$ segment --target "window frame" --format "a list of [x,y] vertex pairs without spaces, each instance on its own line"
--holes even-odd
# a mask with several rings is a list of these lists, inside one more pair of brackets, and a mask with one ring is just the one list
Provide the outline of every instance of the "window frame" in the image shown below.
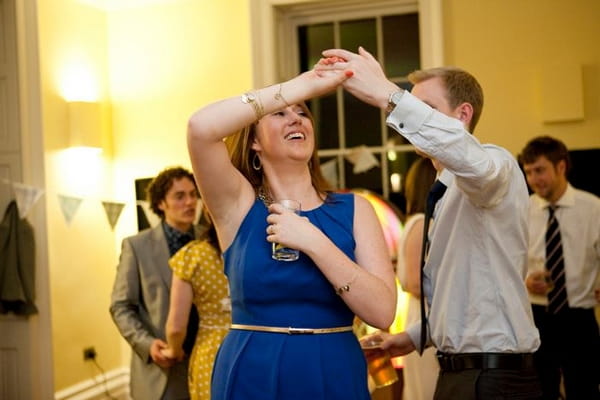
[[[392,14],[419,13],[420,57],[421,68],[442,65],[443,55],[442,47],[441,0],[376,0],[366,3],[362,0],[252,0],[250,4],[252,33],[253,73],[254,87],[261,87],[289,79],[299,73],[298,44],[297,26],[335,21],[338,26],[340,20],[375,18],[379,37],[381,37],[381,17]],[[414,146],[407,144],[396,145],[390,141],[385,126],[385,115],[382,110],[381,115],[382,137],[380,146],[369,146],[368,150],[378,159],[381,170],[382,196],[388,200],[390,189],[388,161],[388,152],[414,152]],[[342,188],[346,186],[344,156],[352,152],[352,148],[331,149],[319,150],[319,157],[337,158],[339,184]],[[340,146],[344,146],[344,122],[340,121],[338,134],[340,138]],[[338,92],[337,101],[338,115],[344,115],[342,97]],[[383,55],[382,42],[378,40],[376,53]],[[398,84],[404,81],[403,77],[389,77]],[[339,38],[336,34],[335,43],[339,48]]]

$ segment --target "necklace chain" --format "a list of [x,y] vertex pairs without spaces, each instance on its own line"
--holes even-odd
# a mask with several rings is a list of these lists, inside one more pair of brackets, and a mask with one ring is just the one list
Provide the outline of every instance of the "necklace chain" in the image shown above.
[[257,198],[262,201],[264,205],[268,208],[271,203],[272,205],[273,201],[273,200],[271,196],[264,187],[265,186],[260,186],[258,189]]

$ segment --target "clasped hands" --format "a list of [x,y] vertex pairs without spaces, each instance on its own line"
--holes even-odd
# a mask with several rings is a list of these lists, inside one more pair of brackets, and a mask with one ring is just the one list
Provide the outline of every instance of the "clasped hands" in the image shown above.
[[160,339],[155,339],[152,343],[150,349],[150,356],[155,364],[156,364],[163,368],[167,368],[172,367],[176,363],[183,360],[186,355],[182,352],[178,354],[164,341]]
[[319,77],[324,78],[338,78],[337,85],[341,84],[346,90],[359,99],[371,105],[381,108],[386,108],[389,94],[400,89],[395,84],[387,79],[379,62],[367,51],[360,46],[357,54],[343,49],[330,49],[322,52],[323,57],[319,61],[313,68],[313,72]]

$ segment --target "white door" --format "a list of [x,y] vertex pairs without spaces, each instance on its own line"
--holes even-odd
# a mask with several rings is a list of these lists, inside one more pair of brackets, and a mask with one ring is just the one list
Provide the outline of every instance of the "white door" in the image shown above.
[[[0,314],[0,399],[14,400],[46,399],[52,397],[52,384],[47,377],[52,376],[51,362],[41,361],[45,358],[51,360],[50,356],[42,357],[40,351],[50,352],[49,340],[39,340],[48,335],[49,323],[41,322],[48,319],[45,310],[43,319],[38,315],[27,317],[10,314]],[[7,205],[14,197],[12,182],[23,182],[23,153],[21,134],[17,42],[17,17],[16,0],[0,0],[0,218],[3,218]],[[36,258],[36,271],[39,270],[40,261]],[[46,238],[38,238],[44,242]],[[42,307],[47,310],[47,306]]]

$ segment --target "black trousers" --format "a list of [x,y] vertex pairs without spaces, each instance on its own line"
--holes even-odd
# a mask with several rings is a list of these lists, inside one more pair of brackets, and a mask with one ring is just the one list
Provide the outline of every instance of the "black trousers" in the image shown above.
[[490,369],[468,369],[460,371],[440,371],[433,400],[541,400],[541,391],[537,374],[533,368],[522,370]]
[[559,389],[562,372],[567,400],[600,400],[599,388],[600,380],[600,339],[598,326],[593,309],[565,308],[555,315],[548,314],[544,306],[532,305],[535,323],[540,333],[541,345],[534,355],[534,362],[539,375],[545,400],[555,400],[559,398]]

